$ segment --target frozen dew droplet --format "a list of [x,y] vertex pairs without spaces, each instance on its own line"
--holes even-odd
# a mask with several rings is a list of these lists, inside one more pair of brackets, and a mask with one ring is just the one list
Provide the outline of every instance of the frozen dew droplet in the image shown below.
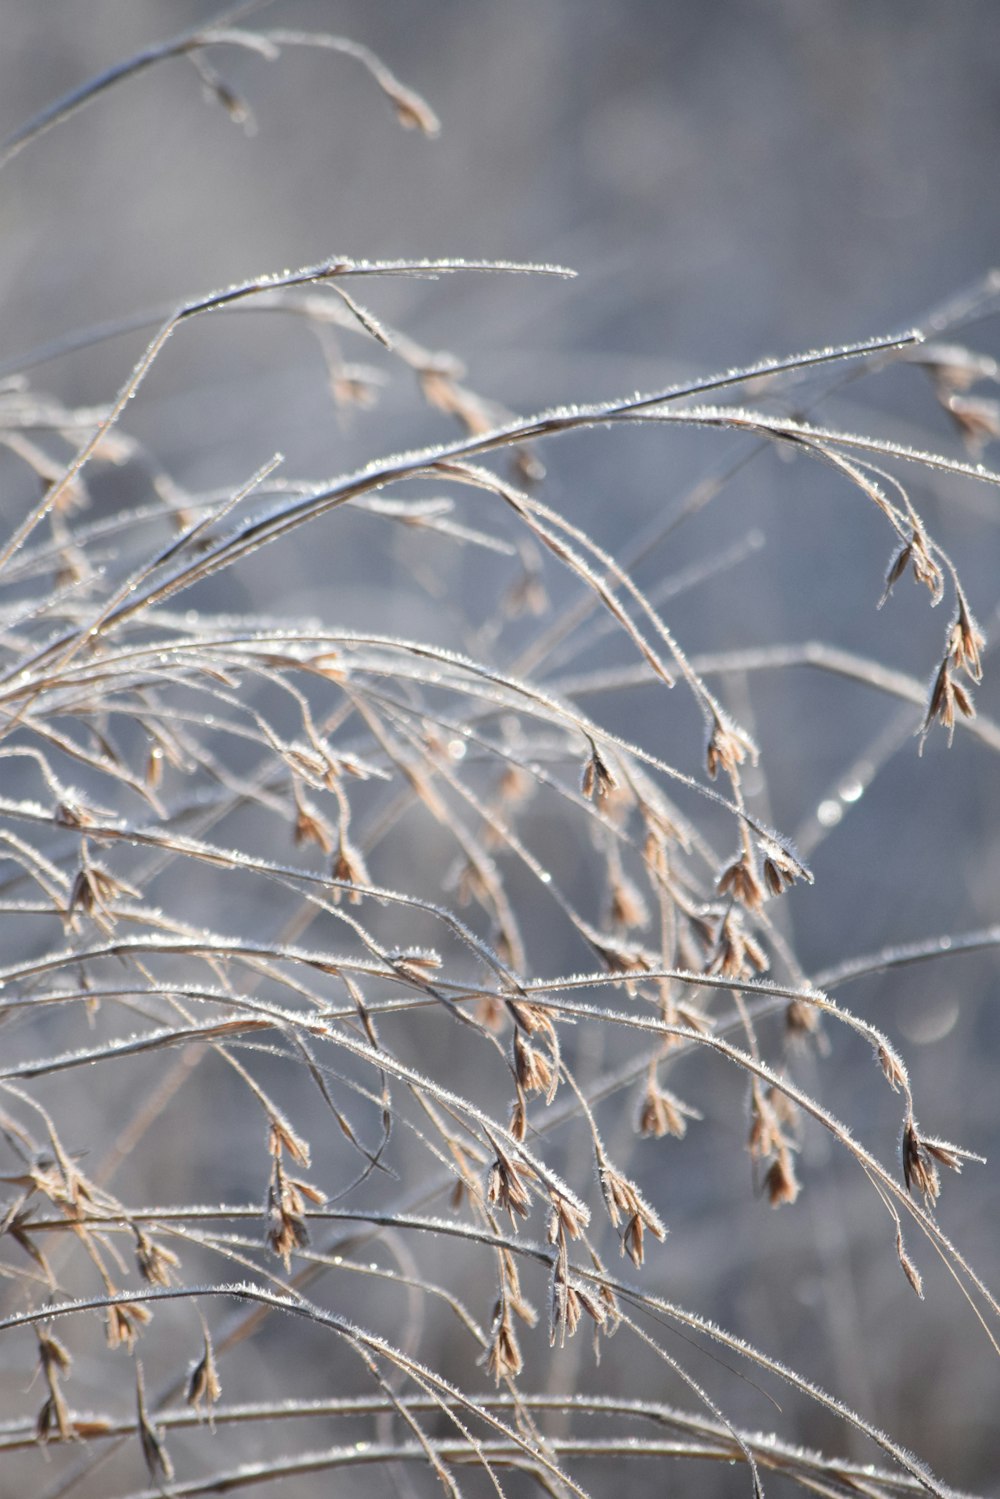
[[936,995],[933,1004],[925,1004],[905,1014],[899,1021],[899,1029],[909,1043],[922,1046],[938,1044],[950,1034],[959,1020],[960,1008],[957,998],[952,995]]
[[843,817],[843,807],[840,801],[832,799],[826,799],[818,806],[816,816],[821,825],[825,827],[835,827]]

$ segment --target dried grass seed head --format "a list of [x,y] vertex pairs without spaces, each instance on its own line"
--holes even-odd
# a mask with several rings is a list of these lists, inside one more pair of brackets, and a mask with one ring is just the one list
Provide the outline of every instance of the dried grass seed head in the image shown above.
[[703,1118],[699,1111],[684,1103],[673,1094],[659,1085],[654,1079],[650,1079],[640,1099],[636,1120],[636,1130],[642,1136],[659,1139],[669,1135],[679,1139],[686,1135],[688,1118],[696,1120]]
[[799,1195],[800,1187],[795,1174],[793,1160],[788,1151],[781,1151],[771,1163],[765,1175],[764,1186],[770,1205],[776,1207],[794,1203]]
[[970,611],[963,593],[959,589],[955,616],[949,628],[947,647],[952,666],[957,670],[963,670],[972,681],[978,683],[982,681],[982,669],[981,652],[986,643],[985,638]]
[[600,1184],[609,1218],[614,1227],[621,1225],[620,1248],[622,1255],[628,1254],[637,1268],[642,1265],[644,1257],[644,1237],[646,1229],[662,1242],[667,1231],[658,1216],[633,1183],[605,1161],[599,1168]]
[[719,873],[715,887],[720,896],[730,896],[750,912],[758,912],[764,905],[765,893],[750,851],[744,850]]
[[919,1135],[915,1120],[910,1116],[904,1121],[900,1144],[903,1178],[908,1191],[921,1193],[927,1206],[933,1208],[940,1191],[940,1177],[933,1157]]
[[761,834],[757,838],[758,849],[761,859],[764,882],[771,896],[778,896],[798,881],[809,884],[813,883],[813,875],[791,846],[776,836]]
[[706,759],[706,768],[711,779],[715,779],[720,769],[732,780],[738,778],[739,768],[748,758],[750,763],[756,765],[759,757],[758,747],[749,734],[735,723],[718,705],[713,703],[707,724]]
[[517,1216],[527,1218],[530,1212],[530,1197],[524,1172],[504,1153],[498,1149],[496,1158],[490,1168],[487,1176],[486,1193],[487,1201],[507,1211],[514,1226]]
[[975,707],[969,694],[963,685],[954,679],[951,654],[946,654],[937,670],[931,686],[926,713],[919,732],[922,745],[932,725],[938,721],[947,731],[950,745],[953,739],[957,712],[959,716],[969,719],[976,717]]
[[176,1254],[159,1244],[137,1225],[134,1229],[136,1237],[136,1259],[141,1277],[146,1283],[167,1287],[176,1280],[175,1271],[179,1268],[180,1260]]
[[146,1407],[141,1363],[136,1360],[136,1373],[137,1428],[141,1448],[146,1467],[151,1479],[159,1485],[161,1479],[169,1483],[174,1475],[173,1465],[165,1446],[162,1433],[153,1424],[149,1417]]
[[[363,857],[356,847],[342,836],[338,846],[332,869],[332,879],[338,883],[332,891],[332,899],[338,904],[342,894],[341,885],[349,887],[369,886],[371,882]],[[347,895],[349,902],[355,906],[363,901],[363,890],[358,888],[348,888]]]
[[203,1332],[203,1349],[202,1356],[192,1368],[189,1376],[186,1394],[187,1403],[200,1411],[203,1404],[209,1409],[216,1404],[221,1395],[221,1384],[218,1373],[212,1342],[206,1327]]
[[768,971],[769,963],[766,953],[754,937],[746,931],[745,915],[742,909],[734,906],[720,921],[714,951],[705,971],[711,974],[719,973],[726,977],[743,978]]
[[619,786],[619,780],[594,741],[590,739],[588,756],[585,762],[581,776],[581,792],[586,799],[595,800],[599,803],[606,801]]
[[486,1367],[497,1385],[508,1379],[516,1379],[523,1369],[523,1360],[510,1308],[503,1301],[494,1325],[486,1358]]

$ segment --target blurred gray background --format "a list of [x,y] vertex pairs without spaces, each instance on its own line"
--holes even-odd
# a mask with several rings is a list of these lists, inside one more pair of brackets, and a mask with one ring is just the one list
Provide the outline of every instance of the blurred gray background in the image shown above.
[[[611,397],[775,355],[904,329],[991,269],[1000,245],[1000,13],[994,1],[722,0],[542,0],[274,1],[249,23],[334,30],[369,45],[441,115],[439,141],[399,131],[388,106],[351,58],[289,49],[278,63],[222,48],[212,61],[254,109],[253,137],[206,103],[193,68],[176,60],[128,82],[22,152],[0,180],[0,363],[6,369],[65,334],[253,275],[328,257],[493,257],[567,264],[579,279],[472,277],[375,283],[363,293],[373,310],[426,345],[459,353],[475,389],[515,410]],[[812,1188],[793,1210],[751,1209],[738,1103],[684,1143],[670,1189],[671,1251],[646,1272],[665,1289],[844,1394],[957,1485],[997,1493],[997,1361],[956,1289],[921,1250],[929,1298],[918,1304],[895,1265],[892,1228],[857,1169],[812,1143],[803,1166]],[[960,733],[951,752],[936,734],[920,758],[911,731],[920,715],[855,684],[792,671],[730,682],[726,689],[763,744],[763,777],[751,788],[770,821],[804,841],[818,884],[789,902],[801,958],[815,971],[881,946],[998,921],[1000,784],[995,753]],[[946,622],[906,580],[881,615],[875,609],[892,543],[885,525],[837,474],[763,453],[638,569],[646,587],[750,540],[750,555],[730,572],[682,595],[666,616],[689,652],[819,639],[927,678]],[[395,372],[375,412],[332,413],[319,349],[296,321],[249,313],[180,330],[129,414],[129,426],[188,487],[237,486],[279,448],[289,475],[314,479],[451,430]],[[907,1054],[926,1128],[994,1157],[946,1184],[941,1224],[995,1288],[1000,1281],[997,963],[989,952],[900,971],[844,990],[843,1000],[884,1026]],[[220,585],[219,607],[314,615],[452,641],[452,620],[394,541],[379,555],[363,527],[347,542],[302,537]],[[183,0],[4,0],[0,13],[0,136],[60,94],[133,52],[216,12]],[[679,510],[692,484],[750,447],[729,436],[637,430],[585,435],[550,445],[544,498],[619,554],[660,509]],[[912,471],[912,496],[955,562],[991,639],[1000,627],[998,491]],[[827,418],[963,457],[966,452],[919,370],[904,366],[843,390],[824,410]],[[836,1037],[833,1058],[802,1077],[889,1160],[894,1102],[875,1095],[867,1053]],[[135,333],[38,365],[33,379],[75,404],[98,405],[118,388],[144,344]],[[670,722],[640,694],[586,702],[633,738],[697,766],[697,730]],[[441,573],[460,614],[489,613],[475,562]],[[764,1427],[770,1410],[723,1380],[717,1394]],[[1000,714],[995,664],[988,660],[979,711]],[[989,320],[969,336],[975,348],[1000,354],[997,323]],[[704,1475],[699,1493],[736,1493],[744,1477]],[[803,1439],[836,1442],[836,1432],[804,1424]],[[625,662],[619,647],[586,664]]]

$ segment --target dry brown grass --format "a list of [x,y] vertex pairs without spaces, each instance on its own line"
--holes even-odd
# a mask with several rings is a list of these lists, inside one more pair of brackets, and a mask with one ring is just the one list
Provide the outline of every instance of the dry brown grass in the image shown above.
[[[385,1491],[604,1493],[614,1458],[700,1491],[697,1463],[734,1464],[754,1492],[774,1473],[824,1496],[950,1492],[915,1456],[836,1395],[666,1294],[672,1246],[690,1227],[679,1191],[688,1131],[731,1088],[747,1100],[748,1177],[775,1209],[825,1187],[797,1163],[805,1130],[823,1131],[874,1189],[900,1266],[899,1319],[928,1249],[942,1259],[967,1298],[970,1335],[996,1340],[998,1304],[935,1214],[943,1177],[978,1156],[922,1130],[905,1060],[892,1036],[834,996],[865,960],[820,980],[798,961],[781,904],[814,876],[790,841],[767,825],[747,778],[759,749],[710,679],[803,660],[910,703],[912,737],[967,730],[995,750],[999,731],[974,713],[985,641],[950,558],[914,506],[906,477],[928,469],[976,485],[1000,483],[986,466],[827,425],[818,410],[831,393],[905,360],[924,362],[942,401],[973,445],[995,435],[994,407],[967,388],[995,375],[952,339],[986,304],[978,297],[950,309],[927,345],[919,333],[795,356],[617,402],[510,417],[464,385],[459,366],[386,327],[360,300],[382,276],[561,270],[557,267],[336,260],[192,298],[162,325],[113,401],[67,410],[33,378],[10,378],[0,393],[0,439],[43,489],[2,546],[3,882],[4,1387],[6,1491],[82,1495],[228,1492],[284,1477]],[[885,597],[910,574],[947,616],[928,684],[818,645],[697,660],[625,563],[546,501],[539,456],[551,436],[636,423],[743,434],[830,468],[885,521]],[[222,496],[193,493],[128,434],[152,364],[191,321],[246,306],[303,318],[327,352],[335,401],[366,406],[378,383],[345,352],[354,342],[406,376],[458,434],[319,483],[290,479],[276,459]],[[349,508],[417,543],[484,555],[501,601],[487,631],[471,619],[446,646],[339,618],[301,624],[219,612],[207,584],[307,526],[309,544],[332,547]],[[41,116],[8,143],[5,161],[120,78],[182,53],[237,121],[246,113],[211,64],[233,46],[274,58],[293,44],[331,48],[365,64],[406,125],[436,131],[431,109],[364,49],[336,38],[240,28],[237,19],[135,59]],[[865,1145],[809,1083],[840,1028],[875,1058],[869,1085],[896,1093],[901,1144]],[[733,1364],[770,1390],[783,1385],[870,1443],[867,1457],[823,1455],[791,1436],[727,1416]],[[680,700],[686,758],[631,742],[611,712],[592,717],[587,695],[633,683]],[[91,517],[86,503],[110,465],[130,476],[129,504]],[[785,393],[809,370],[819,392],[792,416]],[[624,648],[612,669],[595,649],[602,617]],[[728,1208],[737,1240],[755,1206],[751,1190]],[[548,663],[580,641],[576,675]]]

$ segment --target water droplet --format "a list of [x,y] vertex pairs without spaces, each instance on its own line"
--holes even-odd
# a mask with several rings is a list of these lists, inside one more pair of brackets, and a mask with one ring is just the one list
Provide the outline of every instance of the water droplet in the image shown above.
[[839,789],[839,795],[842,801],[849,803],[854,803],[863,795],[865,788],[864,784],[859,780],[852,780],[842,784]]
[[541,882],[547,884],[551,882],[552,876],[548,871],[540,871],[539,878]]
[[450,758],[454,761],[461,761],[465,757],[467,750],[466,744],[461,739],[452,739],[448,744],[448,753]]
[[827,799],[820,803],[816,813],[817,819],[822,826],[831,828],[837,825],[843,816],[843,806],[839,800]]
[[940,995],[925,1007],[915,1008],[901,1018],[899,1022],[900,1031],[911,1044],[922,1045],[936,1044],[948,1036],[958,1021],[960,1010],[958,1001],[954,996]]

